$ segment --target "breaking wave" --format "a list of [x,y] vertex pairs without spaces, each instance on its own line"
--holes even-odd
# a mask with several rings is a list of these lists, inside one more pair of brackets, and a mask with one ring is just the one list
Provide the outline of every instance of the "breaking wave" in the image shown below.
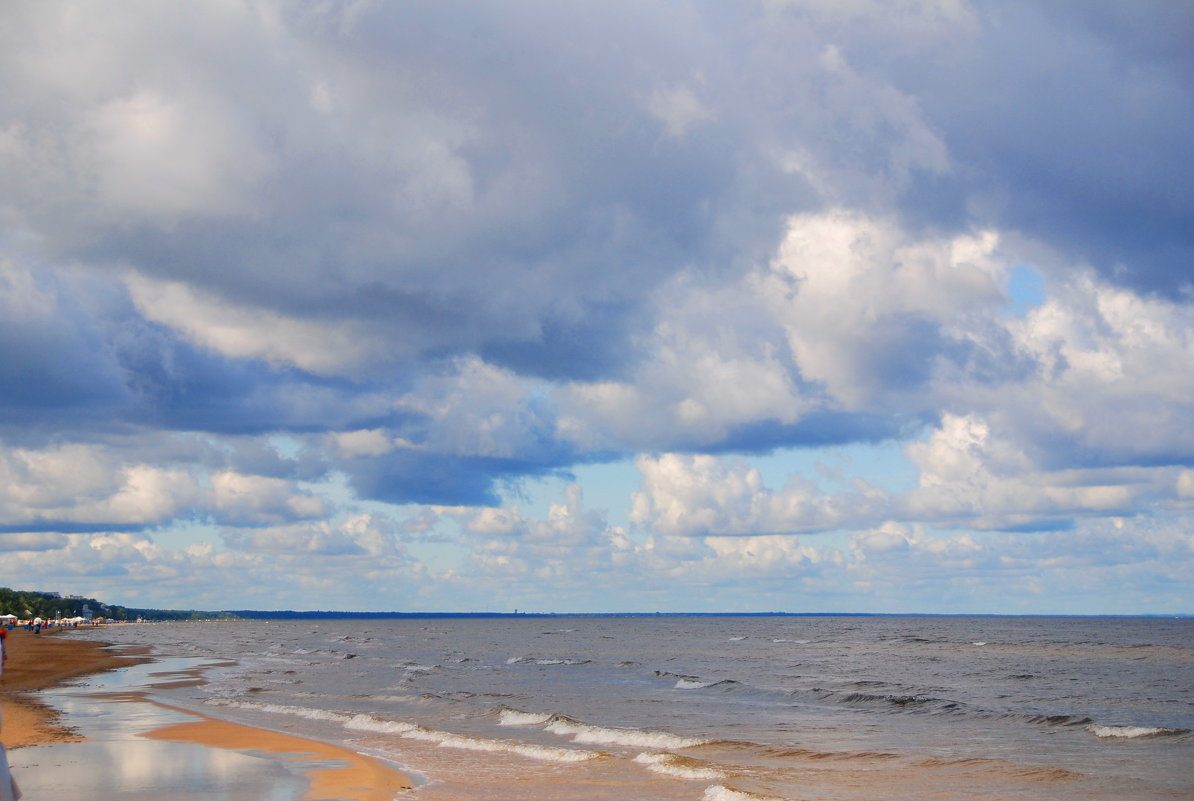
[[548,732],[571,738],[572,742],[593,745],[612,745],[660,749],[677,749],[690,748],[706,744],[708,740],[680,736],[665,732],[631,729],[620,729],[589,725],[561,716],[554,716],[544,729]]
[[1176,728],[1132,726],[1128,725],[1120,726],[1113,726],[1091,723],[1085,728],[1098,738],[1113,739],[1128,739],[1170,737],[1188,735],[1192,732],[1188,729]]
[[637,763],[646,765],[648,769],[661,774],[683,779],[694,780],[722,780],[727,777],[723,771],[703,765],[695,761],[672,754],[660,753],[641,753],[633,759]]
[[508,726],[528,726],[541,725],[548,722],[554,716],[550,713],[529,713],[507,708],[499,711],[499,725]]
[[428,729],[411,723],[383,720],[364,714],[358,714],[345,723],[345,728],[350,730],[395,735],[408,739],[433,743],[441,747],[475,751],[506,753],[543,761],[566,763],[585,761],[599,757],[599,753],[593,751],[524,744],[486,738],[472,737]]

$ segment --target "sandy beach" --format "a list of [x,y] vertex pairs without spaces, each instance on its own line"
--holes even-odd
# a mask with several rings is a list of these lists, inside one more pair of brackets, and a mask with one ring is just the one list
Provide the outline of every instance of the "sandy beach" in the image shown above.
[[61,634],[34,634],[23,629],[10,631],[6,642],[7,658],[0,681],[0,709],[3,715],[3,727],[0,731],[0,739],[9,749],[58,742],[77,741],[81,737],[68,727],[61,725],[57,711],[37,698],[35,692],[57,686],[72,679],[147,661],[148,655],[128,648],[117,655],[100,643],[75,639]]
[[[9,761],[27,797],[111,799],[139,797],[254,799],[263,797],[314,800],[386,801],[413,785],[408,777],[385,763],[339,746],[297,736],[224,721],[153,700],[152,689],[203,680],[196,669],[148,672],[144,684],[136,688],[104,686],[103,672],[140,665],[139,670],[152,671],[157,666],[144,650],[126,649],[115,653],[101,643],[73,638],[69,632],[37,635],[19,629],[8,634],[8,658],[0,685],[0,708],[4,714],[0,738],[9,750]],[[74,720],[59,708],[89,710]],[[76,692],[68,683],[95,676]],[[121,785],[113,784],[113,777],[136,775]]]

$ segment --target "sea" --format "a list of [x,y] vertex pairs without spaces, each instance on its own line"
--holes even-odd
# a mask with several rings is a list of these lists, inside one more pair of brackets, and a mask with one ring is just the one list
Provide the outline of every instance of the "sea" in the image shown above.
[[160,700],[214,717],[337,743],[395,764],[417,783],[400,797],[436,801],[571,799],[677,801],[1034,799],[1100,801],[1194,799],[1194,618],[719,615],[557,616],[511,615],[179,623],[112,626],[80,635],[122,645],[148,645],[170,670],[199,670],[206,683],[168,682],[151,693]]

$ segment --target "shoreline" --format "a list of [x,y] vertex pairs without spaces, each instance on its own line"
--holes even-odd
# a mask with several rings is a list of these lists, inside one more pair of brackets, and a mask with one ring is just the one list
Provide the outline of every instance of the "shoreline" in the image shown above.
[[[414,784],[408,776],[388,763],[343,746],[220,719],[150,697],[154,691],[203,684],[200,668],[149,674],[139,688],[105,688],[101,677],[96,686],[73,693],[66,685],[70,680],[159,661],[145,647],[113,651],[103,642],[73,638],[68,633],[38,634],[18,630],[8,633],[8,658],[0,682],[0,706],[3,716],[0,739],[8,749],[14,773],[28,795],[42,775],[21,770],[17,763],[36,764],[50,758],[70,771],[55,771],[54,781],[70,781],[71,786],[44,787],[58,797],[106,797],[87,790],[100,787],[102,777],[112,774],[112,754],[142,764],[139,754],[167,755],[158,766],[159,797],[179,797],[178,788],[166,783],[177,779],[169,762],[205,763],[214,766],[191,780],[190,798],[206,798],[223,780],[217,767],[224,752],[245,763],[269,764],[254,770],[253,784],[228,797],[248,800],[273,795],[279,774],[300,777],[307,789],[293,797],[305,801],[340,799],[347,801],[388,801]],[[65,691],[75,702],[101,704],[104,716],[121,722],[115,727],[82,720],[80,727],[39,693],[44,690],[61,697]],[[129,736],[127,720],[149,720]],[[153,778],[142,775],[140,791],[153,790]]]
[[152,661],[148,648],[129,647],[116,652],[101,642],[72,638],[61,632],[34,634],[23,629],[9,631],[6,643],[7,658],[0,679],[0,712],[3,716],[0,728],[0,742],[10,749],[64,742],[76,742],[82,739],[75,729],[63,723],[61,713],[37,697],[38,691],[60,686],[73,679]]

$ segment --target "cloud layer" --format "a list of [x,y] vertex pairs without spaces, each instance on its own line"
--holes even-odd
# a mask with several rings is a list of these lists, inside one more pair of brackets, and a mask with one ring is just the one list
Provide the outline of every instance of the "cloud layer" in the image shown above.
[[[0,34],[0,542],[8,557],[3,583],[39,582],[135,604],[367,608],[527,608],[526,596],[553,608],[729,608],[961,609],[994,611],[1003,598],[1040,611],[1187,611],[1194,479],[1194,202],[1186,133],[1194,129],[1192,11],[1170,3],[839,3],[798,0],[739,5],[472,3],[466,16],[433,3],[127,5],[115,13],[66,2],[14,8]],[[804,455],[895,447],[900,480],[863,461],[830,478],[807,469]],[[776,479],[759,466],[788,454],[792,468]],[[1123,582],[1122,596],[1096,589],[1100,580]]]

